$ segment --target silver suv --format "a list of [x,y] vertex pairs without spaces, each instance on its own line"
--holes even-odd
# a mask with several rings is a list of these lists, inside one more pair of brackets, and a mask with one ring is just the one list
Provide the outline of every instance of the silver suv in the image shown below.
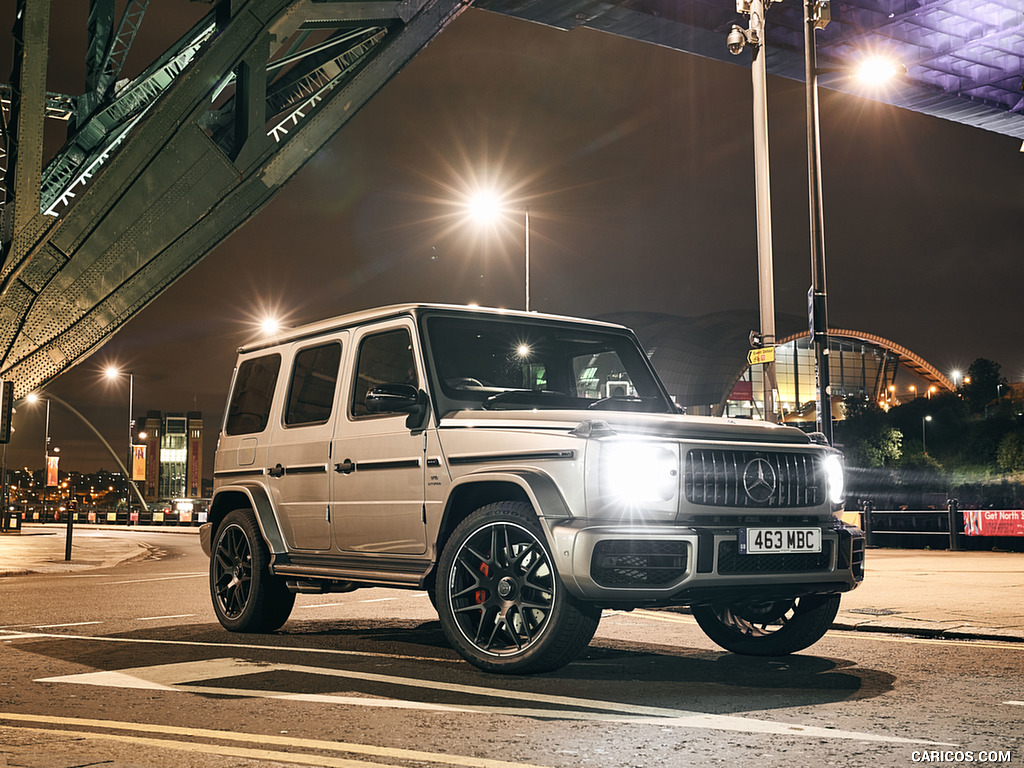
[[681,415],[633,334],[622,326],[542,314],[435,305],[404,305],[346,315],[300,328],[240,350],[216,457],[215,493],[201,541],[210,559],[210,588],[216,615],[227,630],[256,632],[277,630],[288,618],[297,593],[343,592],[374,585],[429,591],[448,640],[466,660],[487,672],[539,673],[566,665],[589,644],[604,609],[687,605],[710,639],[736,653],[773,656],[800,651],[822,638],[837,613],[840,593],[853,589],[863,577],[864,536],[841,522],[843,471],[839,453],[795,428],[753,422]]

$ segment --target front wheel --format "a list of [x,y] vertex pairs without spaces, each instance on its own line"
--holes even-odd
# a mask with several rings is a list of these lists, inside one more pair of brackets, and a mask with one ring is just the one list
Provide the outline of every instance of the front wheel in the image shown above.
[[449,641],[466,660],[483,671],[516,674],[547,672],[568,664],[589,644],[598,626],[601,610],[575,600],[560,581],[531,505],[519,502],[500,502],[478,509],[458,526],[446,544],[440,560],[436,588],[437,606],[442,627]]
[[821,639],[830,627],[839,610],[840,595],[824,595],[740,605],[726,605],[694,606],[691,611],[698,624],[708,637],[721,647],[736,654],[760,656],[783,656],[805,649]]
[[214,609],[220,623],[228,630],[242,632],[269,632],[280,628],[288,618],[294,605],[295,595],[287,589],[283,580],[271,574],[269,569],[270,555],[251,510],[239,509],[229,513],[218,528],[213,542],[210,566],[210,589]]

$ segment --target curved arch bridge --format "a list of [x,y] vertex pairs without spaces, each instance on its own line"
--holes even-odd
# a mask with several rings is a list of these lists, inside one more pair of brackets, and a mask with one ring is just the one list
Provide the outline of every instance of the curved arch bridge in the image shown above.
[[[0,378],[14,381],[18,398],[80,361],[261,208],[361,106],[467,6],[471,0],[208,0],[211,12],[135,78],[122,78],[121,69],[150,0],[90,0],[85,94],[73,97],[45,91],[50,0],[15,0],[12,85],[0,87],[3,145],[0,154]],[[1023,139],[1024,21],[1017,10],[998,0],[952,3],[947,0],[846,0],[832,9],[831,22],[820,34],[819,62],[834,72],[857,56],[857,43],[878,36],[905,53],[908,77],[883,97],[894,104]],[[477,0],[476,7],[565,29],[588,27],[727,61],[724,33],[738,17],[730,2],[661,0]],[[802,5],[777,3],[767,13],[768,71],[802,80]],[[44,167],[42,138],[45,119],[67,120],[69,140]],[[841,75],[822,84],[841,90],[851,86]]]

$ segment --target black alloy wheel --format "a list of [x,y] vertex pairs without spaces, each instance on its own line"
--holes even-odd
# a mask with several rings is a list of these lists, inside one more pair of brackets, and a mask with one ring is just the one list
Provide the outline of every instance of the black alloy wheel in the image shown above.
[[442,552],[437,583],[437,601],[440,620],[448,639],[464,658],[484,671],[521,674],[554,670],[572,661],[592,639],[600,617],[600,610],[573,599],[559,579],[532,506],[521,502],[500,502],[479,509],[459,525]]
[[840,595],[807,595],[798,598],[737,605],[693,606],[692,614],[705,634],[718,645],[736,654],[762,656],[784,656],[807,648],[823,637],[836,617],[840,603]]
[[277,629],[286,622],[294,605],[295,595],[289,591],[281,579],[272,575],[269,569],[269,553],[251,510],[239,509],[228,514],[216,531],[210,564],[210,587],[214,610],[222,626],[231,631],[250,632],[269,632]]

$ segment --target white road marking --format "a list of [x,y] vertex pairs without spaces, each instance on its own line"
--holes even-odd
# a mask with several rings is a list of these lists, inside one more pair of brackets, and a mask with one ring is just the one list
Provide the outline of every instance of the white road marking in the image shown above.
[[184,618],[196,616],[196,614],[182,614],[178,615],[157,616],[151,617],[139,617],[134,620],[141,621],[151,621],[167,619],[171,619]]
[[44,625],[34,625],[34,629],[45,629],[94,625],[102,624],[102,621],[85,621],[81,622],[60,624]]
[[[598,722],[610,722],[696,728],[808,738],[849,739],[874,742],[933,745],[937,742],[741,717],[557,695],[516,691],[372,673],[298,665],[258,663],[241,659],[223,658],[45,678],[35,682],[77,684],[167,691],[174,690],[207,696],[212,695],[242,696],[365,707],[379,707]],[[281,671],[372,682],[519,702],[525,698],[532,704],[548,704],[553,708],[503,707],[469,704],[449,705],[380,697],[353,696],[338,694],[310,694],[294,692],[195,685],[205,681]]]
[[[367,651],[352,651],[339,649],[311,648],[249,644],[220,643],[159,639],[133,638],[44,633],[17,633],[22,637],[29,637],[35,639],[50,639],[73,640],[150,645],[161,645],[182,646],[196,648],[210,648],[295,652],[309,654],[316,654],[418,661],[425,661],[422,656],[403,655],[399,654]],[[461,659],[435,659],[431,662],[437,663],[464,664]],[[0,639],[6,639],[6,632],[0,629]]]
[[[477,768],[544,768],[533,764],[526,764],[476,757],[468,757],[362,744],[299,738],[273,734],[256,734],[162,725],[0,712],[0,720],[141,732],[239,742],[254,742],[274,746],[368,755],[393,759],[414,760]],[[305,755],[257,750],[245,750],[252,753],[262,752],[256,759],[275,760],[293,763],[306,763],[329,766],[348,765],[367,768],[380,764],[349,760],[342,762],[319,755]],[[147,744],[176,748],[203,747],[206,752],[216,754],[227,754],[212,745],[196,745],[192,742],[182,742],[159,739],[143,739]],[[25,730],[45,730],[52,733],[64,734],[73,733],[77,736],[100,736],[142,742],[140,738],[76,731],[40,729],[26,726]],[[256,755],[239,755],[234,756],[256,757]]]
[[317,609],[322,608],[343,606],[347,603],[328,603],[326,604],[310,604],[296,605],[295,608],[302,609]]
[[1005,705],[1024,706],[1024,701],[1007,701],[1002,703]]
[[102,583],[103,586],[132,584],[184,579],[201,577],[205,578],[209,575],[205,572],[180,575],[157,577],[153,578],[135,579],[119,581],[105,582]]
[[399,600],[401,598],[393,597],[389,597],[385,598],[382,598],[357,601],[363,603],[371,603],[389,601]]

